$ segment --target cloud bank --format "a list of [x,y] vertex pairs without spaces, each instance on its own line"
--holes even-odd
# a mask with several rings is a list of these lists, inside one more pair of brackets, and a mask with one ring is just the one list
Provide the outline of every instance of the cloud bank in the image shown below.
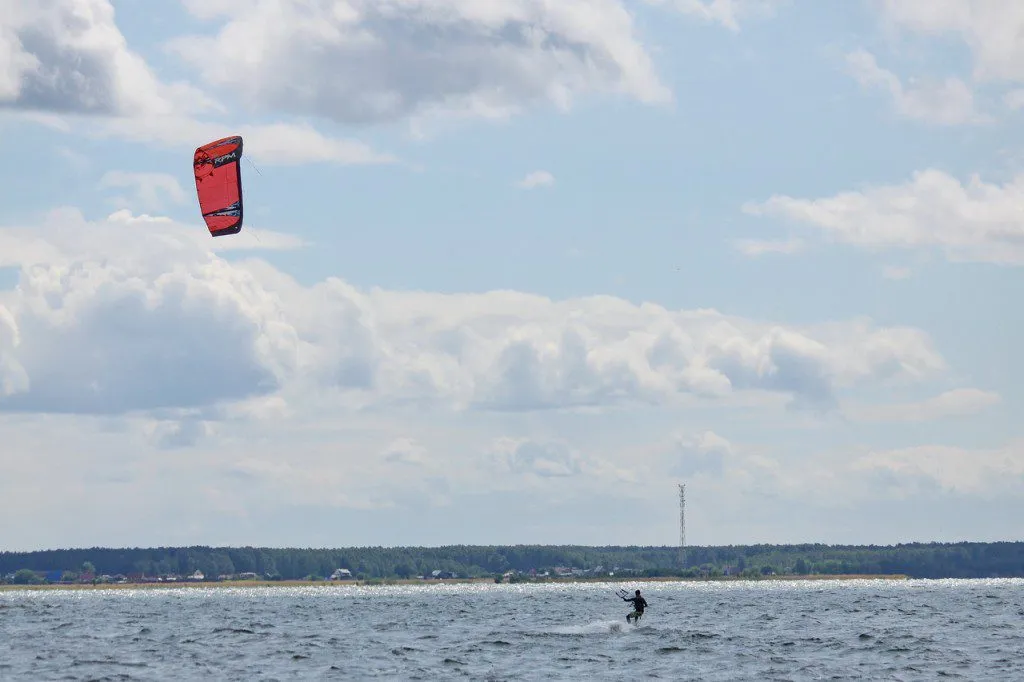
[[[532,0],[425,0],[413,3],[390,0],[299,1],[239,0],[186,0],[186,5],[196,18],[214,22],[215,41],[208,34],[183,37],[174,42],[176,53],[195,67],[204,83],[241,99],[254,110],[313,115],[349,124],[365,124],[436,115],[506,117],[540,102],[567,109],[576,97],[589,94],[622,94],[647,103],[664,103],[672,97],[655,72],[650,57],[637,38],[629,12],[619,0],[565,0],[555,3]],[[262,45],[258,53],[237,50],[237,46],[252,43]]]
[[[4,393],[0,408],[10,410],[113,413],[171,408],[195,408],[280,394],[317,403],[324,395],[352,406],[427,404],[458,410],[528,411],[638,404],[666,405],[686,396],[715,400],[748,391],[784,394],[800,405],[829,409],[842,389],[881,382],[924,379],[944,369],[944,361],[923,331],[910,328],[877,328],[862,319],[800,328],[748,320],[709,310],[670,310],[652,303],[638,305],[607,295],[560,300],[514,291],[454,294],[359,289],[334,276],[306,287],[258,258],[227,261],[211,250],[202,230],[154,217],[136,217],[123,211],[93,223],[72,210],[54,213],[42,227],[0,229],[4,265],[21,268],[18,288],[0,293]],[[280,246],[296,247],[279,236]]]
[[1024,259],[1024,175],[1018,175],[1002,185],[988,183],[973,174],[966,183],[940,170],[929,169],[914,173],[906,183],[886,186],[871,186],[859,191],[846,191],[826,198],[806,199],[777,194],[764,202],[744,205],[744,211],[751,215],[776,217],[815,229],[832,241],[867,249],[937,249],[950,259],[1019,265]]

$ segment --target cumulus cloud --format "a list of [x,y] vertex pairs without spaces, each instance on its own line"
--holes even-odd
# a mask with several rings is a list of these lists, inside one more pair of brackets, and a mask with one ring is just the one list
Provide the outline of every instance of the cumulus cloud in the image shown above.
[[226,112],[225,102],[219,102],[193,86],[183,83],[167,84],[158,79],[142,57],[131,50],[116,23],[114,9],[109,0],[41,0],[32,4],[15,0],[0,0],[0,106],[21,112],[21,118],[65,132],[79,132],[98,137],[114,137],[159,147],[191,150],[204,142],[233,134],[242,134],[247,140],[247,154],[261,162],[283,164],[326,162],[353,164],[395,163],[397,159],[392,154],[378,153],[362,142],[322,134],[306,122],[284,122],[243,125],[219,123],[209,117]]
[[167,85],[160,82],[140,56],[129,49],[115,22],[115,11],[109,0],[40,0],[33,2],[18,0],[0,0],[0,106],[39,111],[132,116],[167,115],[175,112],[215,108],[210,100],[186,84]]
[[527,189],[535,189],[533,188],[552,186],[555,181],[554,177],[549,171],[537,170],[529,173],[517,183],[520,188]]
[[860,191],[846,191],[827,198],[801,199],[783,195],[774,196],[765,202],[745,205],[744,211],[753,215],[774,216],[818,229],[830,239],[868,249],[898,248],[905,249],[941,249],[950,259],[1015,264],[1024,263],[1024,223],[1020,220],[1024,209],[1024,175],[1019,175],[1002,185],[986,183],[976,174],[965,183],[939,170],[929,169],[914,173],[909,181],[899,185],[870,187]]
[[994,81],[1024,82],[1024,42],[1020,38],[1024,30],[1024,4],[997,0],[882,0],[875,5],[880,8],[883,18],[892,26],[924,35],[960,37],[971,50],[975,60],[974,77],[979,80]]
[[733,446],[728,440],[711,431],[705,431],[698,434],[689,434],[676,437],[675,450],[676,463],[670,472],[676,475],[689,478],[699,474],[706,474],[712,476],[720,476],[724,473],[726,466],[726,458],[733,453]]
[[[798,473],[792,470],[793,462],[770,448],[736,443],[710,428],[676,432],[667,442],[663,441],[656,456],[650,459],[639,457],[644,466],[641,481],[661,480],[666,487],[676,482],[686,483],[688,500],[699,505],[708,514],[706,505],[743,507],[754,502],[794,493],[791,487]],[[804,486],[796,485],[797,496]]]
[[990,117],[982,115],[976,111],[973,92],[970,87],[958,78],[949,77],[940,83],[927,83],[906,87],[895,74],[879,66],[873,54],[861,49],[847,54],[847,65],[851,74],[863,88],[878,88],[888,93],[898,114],[904,117],[942,125],[958,125],[968,123],[982,123],[990,121]]
[[[975,84],[989,89],[1012,86],[1024,82],[1024,47],[1020,38],[1024,30],[1024,6],[1016,2],[1000,2],[995,0],[879,0],[872,5],[879,9],[884,25],[895,33],[901,32],[938,39],[959,38],[968,48],[973,58],[972,78]],[[861,67],[863,77],[873,80],[875,85],[890,89],[899,109],[907,116],[936,120],[941,123],[982,122],[992,120],[993,116],[978,114],[974,111],[972,90],[958,78],[947,78],[943,84],[933,84],[916,93],[908,89],[905,93],[896,77],[867,63],[866,56]],[[1003,93],[1003,105],[1011,111],[1019,109],[1022,101],[1019,89]],[[928,106],[935,106],[934,114],[927,113]]]
[[290,506],[368,510],[379,510],[394,507],[393,491],[391,496],[382,492],[384,476],[349,457],[345,458],[347,466],[337,467],[337,459],[331,461],[322,450],[305,450],[288,458],[251,455],[240,456],[225,467],[222,471],[244,483],[244,486],[223,484],[232,491],[228,497],[235,500],[242,510],[252,509],[258,499],[272,499],[278,504]]
[[[622,93],[650,103],[666,102],[672,97],[655,73],[648,54],[635,35],[630,14],[619,0],[566,0],[554,3],[525,0],[427,0],[413,3],[390,0],[301,1],[187,0],[185,5],[200,19],[223,21],[213,41],[209,35],[184,37],[174,42],[177,53],[194,64],[205,83],[231,93],[258,110],[322,116],[345,123],[373,123],[441,114],[464,116],[505,117],[535,103],[548,102],[565,109],[576,96],[592,93]],[[260,44],[258,52],[238,48],[247,44]]]
[[178,226],[165,219],[120,213],[93,223],[72,210],[53,214],[42,228],[0,228],[1,263],[22,268],[18,288],[0,294],[6,332],[1,348],[7,394],[0,402],[5,409],[105,413],[247,401],[277,394],[315,404],[322,398],[350,401],[352,405],[427,403],[461,409],[512,411],[671,403],[686,395],[720,399],[744,391],[781,393],[806,406],[831,407],[844,387],[895,380],[917,381],[945,368],[925,332],[909,328],[876,328],[862,320],[796,328],[755,322],[710,311],[677,311],[601,295],[560,301],[509,291],[462,295],[358,289],[335,277],[305,287],[261,260],[225,261],[210,249],[236,243],[233,239],[211,240],[200,227]]
[[649,5],[669,7],[685,14],[705,21],[717,23],[733,31],[739,31],[741,19],[770,17],[777,8],[787,3],[790,0],[644,0]]
[[885,481],[888,494],[906,498],[921,492],[946,492],[961,495],[979,495],[1001,493],[1019,494],[1021,480],[1024,476],[1024,449],[1020,443],[1012,443],[1002,448],[978,450],[938,445],[919,446],[897,449],[872,451],[855,459],[850,467],[852,472],[863,475],[871,475],[873,481]]
[[193,447],[203,439],[212,434],[212,428],[208,423],[196,417],[192,416],[176,420],[168,420],[157,422],[153,425],[150,431],[150,438],[156,447],[162,450],[167,450]]
[[997,392],[967,388],[953,389],[919,402],[883,405],[868,405],[853,407],[845,410],[848,417],[856,421],[885,422],[922,422],[976,414],[1001,402],[1001,396]]
[[767,254],[793,254],[803,250],[805,245],[802,239],[795,239],[779,240],[741,239],[734,240],[733,245],[740,253],[750,257],[756,257]]
[[383,455],[385,460],[389,462],[414,465],[424,464],[426,457],[426,449],[415,440],[415,439],[404,437],[395,440],[385,449]]
[[583,472],[584,466],[581,455],[564,442],[558,441],[541,441],[526,439],[498,438],[492,445],[491,454],[504,469],[513,474],[531,474],[543,477],[565,477],[577,475]]
[[912,276],[912,271],[909,267],[899,266],[890,266],[892,265],[883,267],[882,273],[883,279],[894,280],[903,280],[908,279]]
[[127,188],[135,190],[129,200],[119,196],[114,200],[121,205],[128,204],[134,205],[146,210],[159,210],[165,208],[167,203],[179,204],[186,200],[186,194],[175,176],[164,173],[149,173],[118,171],[108,171],[100,180],[99,184],[100,188]]
[[[811,514],[818,518],[828,518],[839,510],[845,517],[851,509],[919,509],[938,500],[948,503],[936,509],[930,520],[942,518],[943,527],[970,510],[955,503],[955,497],[988,504],[1000,500],[985,514],[978,514],[978,523],[984,526],[986,517],[998,525],[1002,523],[1004,502],[1017,498],[1024,470],[1024,451],[1019,441],[987,449],[974,449],[935,444],[927,444],[898,448],[852,446],[824,447],[806,446],[802,443],[764,448],[764,453],[734,446],[730,454],[723,457],[725,466],[719,475],[691,474],[696,483],[687,489],[689,499],[704,498],[700,508],[708,516],[708,505],[773,509],[775,517],[767,522],[773,526],[780,522],[793,523],[795,509],[802,509],[796,515]],[[871,517],[865,527],[867,537],[877,536],[879,517]],[[925,523],[924,532],[936,534],[936,526]],[[736,513],[721,516],[736,518]]]
[[[673,439],[666,438],[674,413],[661,420],[629,419],[613,423],[602,414],[585,422],[586,434],[567,436],[557,420],[530,420],[558,437],[537,433],[494,439],[496,420],[479,429],[482,415],[401,415],[356,414],[334,410],[330,420],[307,422],[217,423],[218,438],[203,437],[193,446],[159,451],[150,417],[116,419],[117,431],[99,427],[104,420],[64,415],[0,415],[4,435],[5,476],[0,477],[0,518],[34,520],[5,526],[7,547],[183,544],[336,544],[339,524],[356,533],[339,544],[447,544],[461,542],[570,542],[586,529],[577,522],[583,516],[602,530],[587,542],[630,542],[661,545],[679,532],[674,517],[677,482],[686,482],[691,543],[712,535],[720,542],[832,541],[889,542],[912,537],[956,540],[982,529],[985,539],[1012,536],[1019,506],[1022,451],[1020,442],[976,450],[929,444],[897,450],[851,446],[820,447],[802,431],[787,442],[772,445],[729,442],[721,474],[699,473],[683,478],[672,471],[688,447],[714,451],[714,439],[700,428]],[[423,464],[405,467],[384,457],[398,434],[431,453]],[[405,533],[410,517],[420,520],[414,532]],[[124,523],[103,524],[110,517],[124,518]],[[195,499],[200,504],[181,506],[181,499]],[[175,525],[158,523],[173,514]],[[923,512],[927,522],[910,521]],[[764,444],[765,433],[750,438]]]
[[103,138],[115,137],[154,147],[176,149],[190,152],[200,144],[234,134],[240,134],[245,140],[244,155],[260,163],[283,165],[328,162],[356,165],[397,163],[398,159],[394,155],[375,151],[370,146],[359,141],[325,135],[307,123],[285,123],[227,126],[213,122],[181,117],[148,117],[129,119],[116,119],[87,125],[83,130],[90,135]]
[[253,229],[246,229],[229,239],[212,239],[204,224],[181,224],[163,216],[133,213],[127,209],[120,209],[99,220],[89,221],[76,208],[64,207],[47,212],[39,225],[23,226],[0,226],[0,267],[28,268],[40,264],[65,266],[94,258],[103,260],[135,258],[144,260],[148,267],[159,267],[159,263],[171,263],[183,253],[195,249],[217,253],[241,250],[288,250],[300,248],[306,243],[292,235],[259,228],[259,238],[254,237]]

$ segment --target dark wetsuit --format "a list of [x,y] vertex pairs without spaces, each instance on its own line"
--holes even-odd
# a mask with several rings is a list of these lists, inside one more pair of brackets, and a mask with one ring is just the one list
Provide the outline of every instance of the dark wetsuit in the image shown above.
[[622,598],[627,602],[632,602],[635,610],[631,613],[627,615],[627,622],[633,618],[639,619],[642,615],[647,604],[646,600],[641,596],[636,596],[631,598]]

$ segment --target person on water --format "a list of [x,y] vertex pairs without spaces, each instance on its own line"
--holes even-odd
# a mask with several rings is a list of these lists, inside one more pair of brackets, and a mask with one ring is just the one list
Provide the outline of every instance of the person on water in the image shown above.
[[642,616],[647,604],[646,600],[641,596],[641,592],[638,588],[635,592],[635,597],[629,598],[624,596],[622,597],[625,602],[633,602],[634,610],[626,616],[627,623],[632,622],[638,622]]

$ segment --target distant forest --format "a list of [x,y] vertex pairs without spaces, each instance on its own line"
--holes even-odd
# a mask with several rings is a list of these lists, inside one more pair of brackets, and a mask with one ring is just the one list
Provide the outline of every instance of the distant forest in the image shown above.
[[888,546],[849,546],[814,544],[784,545],[695,546],[686,548],[685,564],[681,566],[679,547],[664,546],[632,547],[550,546],[543,545],[317,549],[240,547],[96,548],[0,553],[0,580],[10,583],[94,580],[101,575],[122,576],[132,581],[167,576],[186,577],[200,571],[208,581],[245,574],[267,580],[325,579],[338,569],[346,569],[355,580],[369,580],[444,577],[474,578],[503,576],[505,580],[527,580],[545,576],[606,577],[610,571],[617,577],[699,577],[834,574],[902,574],[916,578],[1024,577],[1024,542],[962,543],[919,543]]

